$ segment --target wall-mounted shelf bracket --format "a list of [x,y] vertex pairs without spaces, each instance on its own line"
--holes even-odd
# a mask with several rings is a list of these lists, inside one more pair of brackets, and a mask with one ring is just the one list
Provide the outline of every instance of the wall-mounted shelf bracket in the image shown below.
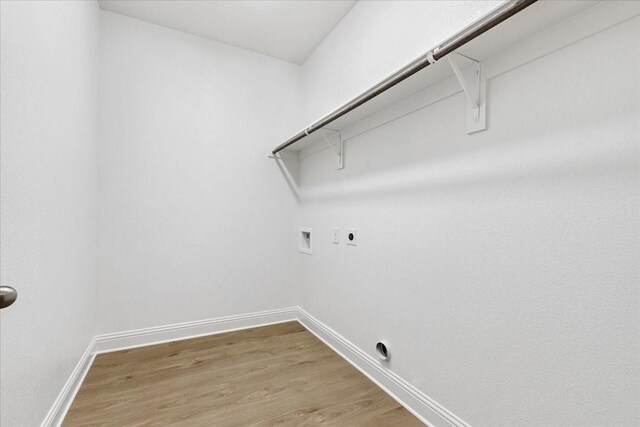
[[326,144],[335,152],[338,157],[338,162],[337,169],[340,170],[344,168],[344,142],[342,138],[342,134],[340,132],[333,129],[324,128],[322,129],[327,129],[337,133],[338,140],[335,144],[330,141],[327,137],[324,132],[320,131],[320,135],[321,134]]
[[481,63],[456,52],[452,52],[451,54],[447,55],[447,59],[467,98],[467,110],[466,127],[469,134],[486,129],[486,81],[481,78]]

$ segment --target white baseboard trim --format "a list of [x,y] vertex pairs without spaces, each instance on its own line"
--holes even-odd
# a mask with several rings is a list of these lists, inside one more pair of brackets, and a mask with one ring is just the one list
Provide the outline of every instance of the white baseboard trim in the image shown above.
[[467,423],[410,384],[393,372],[386,368],[376,359],[327,326],[299,307],[298,309],[299,321],[302,325],[371,380],[428,426],[439,427],[443,426],[470,427]]
[[298,316],[298,311],[297,307],[286,308],[204,320],[162,326],[109,334],[99,335],[93,338],[42,423],[40,427],[57,427],[61,425],[94,359],[97,354],[139,347],[239,330],[297,320]]
[[88,371],[97,354],[234,331],[292,321],[298,321],[307,329],[381,388],[388,394],[427,425],[435,427],[470,427],[464,421],[430,398],[384,366],[376,359],[327,326],[300,307],[279,309],[155,327],[110,334],[99,335],[93,338],[44,420],[41,427],[55,427],[60,426]]
[[95,337],[90,343],[69,377],[50,409],[41,425],[43,427],[55,427],[60,426],[76,395],[95,357],[94,349],[95,341]]
[[227,332],[297,320],[298,307],[290,307],[288,308],[264,311],[216,318],[141,329],[117,333],[100,335],[95,337],[95,350],[96,354],[145,346]]

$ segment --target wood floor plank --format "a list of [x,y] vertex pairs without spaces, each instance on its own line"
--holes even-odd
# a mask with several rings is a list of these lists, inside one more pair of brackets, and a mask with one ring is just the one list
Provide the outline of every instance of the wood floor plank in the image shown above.
[[289,425],[293,426],[338,425],[353,426],[364,425],[405,426],[422,425],[415,417],[297,322],[289,322],[281,324],[97,355],[63,423],[64,427],[87,426],[256,426]]

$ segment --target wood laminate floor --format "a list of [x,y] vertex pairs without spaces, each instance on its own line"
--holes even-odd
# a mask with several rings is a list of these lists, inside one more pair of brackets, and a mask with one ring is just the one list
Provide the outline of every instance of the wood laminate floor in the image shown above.
[[265,426],[271,425],[402,426],[422,425],[416,418],[297,322],[281,324],[97,355],[63,423],[65,427],[78,426]]

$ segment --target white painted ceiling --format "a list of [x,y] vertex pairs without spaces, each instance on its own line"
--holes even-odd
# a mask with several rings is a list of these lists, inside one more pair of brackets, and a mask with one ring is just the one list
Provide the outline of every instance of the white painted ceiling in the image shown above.
[[218,0],[98,0],[102,9],[211,39],[299,64],[303,62],[342,18],[355,4],[355,0],[316,1],[312,0],[244,0],[240,1]]

